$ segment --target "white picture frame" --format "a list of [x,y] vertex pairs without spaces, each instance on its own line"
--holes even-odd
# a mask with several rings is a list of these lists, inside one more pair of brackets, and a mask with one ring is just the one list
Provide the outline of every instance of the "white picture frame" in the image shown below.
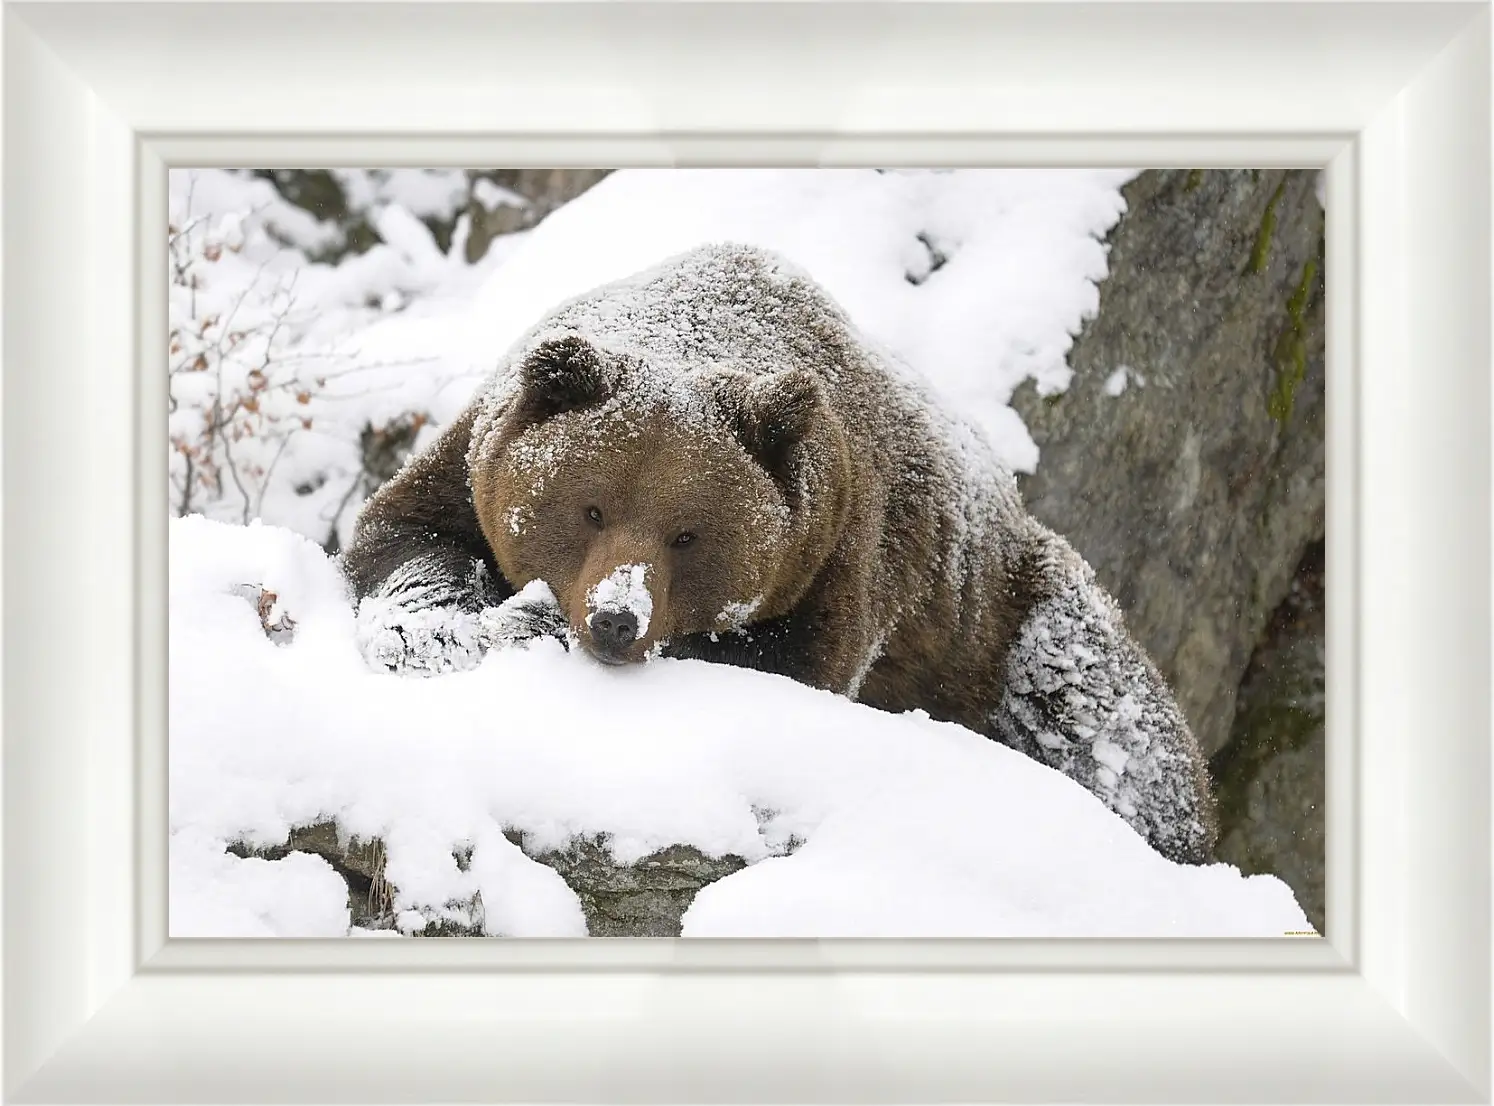
[[[4,5],[4,548],[4,1097],[12,1102],[177,1101],[1490,1101],[1490,9],[1488,3],[570,4],[34,4]],[[166,940],[165,436],[162,241],[168,164],[916,164],[1325,165],[1328,227],[1328,931],[1323,939],[1212,942],[172,941]]]

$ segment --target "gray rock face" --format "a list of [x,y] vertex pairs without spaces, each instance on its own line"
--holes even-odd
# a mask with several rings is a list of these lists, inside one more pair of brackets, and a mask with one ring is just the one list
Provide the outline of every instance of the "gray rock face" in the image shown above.
[[1044,398],[1028,384],[1012,400],[1042,451],[1036,475],[1021,479],[1024,498],[1034,515],[1070,539],[1125,610],[1128,626],[1168,679],[1206,755],[1218,751],[1229,737],[1240,679],[1271,613],[1281,601],[1307,545],[1324,534],[1323,213],[1314,194],[1314,170],[1168,171],[1144,172],[1123,190],[1129,209],[1110,237],[1110,274],[1100,288],[1100,308],[1076,341],[1069,363],[1076,373],[1067,392]]
[[[531,228],[557,208],[575,198],[605,177],[611,169],[567,168],[515,168],[468,170],[472,183],[472,197],[467,210],[472,218],[465,250],[468,262],[475,262],[485,255],[493,239],[501,235]],[[482,202],[479,181],[485,179],[525,200],[523,205],[500,204],[489,207]]]
[[[629,865],[619,865],[611,856],[603,838],[574,840],[564,851],[530,852],[531,857],[553,868],[579,897],[590,936],[679,937],[683,915],[700,889],[746,866],[744,859],[735,856],[711,857],[690,846],[670,846]],[[347,881],[352,925],[369,929],[390,929],[395,925],[395,888],[385,879],[385,854],[382,842],[349,840],[341,835],[332,821],[292,830],[284,845],[255,851],[242,844],[231,847],[233,854],[279,860],[295,850],[323,857]],[[485,909],[478,893],[469,901],[440,904],[422,910],[427,924],[415,936],[482,936]],[[458,867],[465,870],[471,854],[456,853]],[[509,839],[524,849],[525,841],[521,834],[509,833]]]
[[1251,661],[1240,690],[1231,739],[1210,766],[1217,783],[1221,829],[1216,855],[1247,873],[1273,873],[1290,885],[1315,928],[1324,933],[1325,662],[1324,545],[1320,542],[1310,547]]
[[683,915],[700,889],[746,866],[744,859],[730,855],[714,859],[689,846],[671,846],[626,867],[615,864],[601,840],[577,840],[565,852],[538,854],[535,858],[555,869],[580,899],[590,936],[679,937]]
[[[465,213],[472,217],[464,252],[470,264],[482,259],[496,236],[532,227],[552,211],[577,196],[606,176],[612,170],[587,168],[541,168],[497,169],[468,169],[469,203],[450,218],[427,216],[421,218],[442,251],[450,249],[458,216]],[[338,179],[326,169],[254,169],[254,174],[270,181],[287,201],[336,226],[338,236],[312,260],[335,263],[347,255],[363,253],[382,240],[366,211],[355,210]],[[507,190],[523,202],[486,206],[479,198],[482,178]]]

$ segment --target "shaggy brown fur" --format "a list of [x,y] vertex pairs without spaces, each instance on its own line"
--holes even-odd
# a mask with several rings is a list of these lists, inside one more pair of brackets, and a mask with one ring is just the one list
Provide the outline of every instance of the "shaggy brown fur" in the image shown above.
[[[730,370],[701,375],[706,403],[695,418],[680,418],[666,408],[641,407],[630,396],[636,385],[628,358],[609,357],[578,336],[544,342],[522,363],[521,398],[505,413],[484,446],[488,460],[470,469],[477,518],[502,575],[517,588],[537,578],[550,584],[578,639],[608,660],[639,661],[655,643],[736,630],[730,612],[757,601],[752,614],[763,621],[800,609],[814,577],[840,536],[840,495],[805,494],[795,483],[798,466],[810,466],[825,477],[820,487],[844,487],[847,462],[844,438],[811,375],[791,371],[756,381]],[[647,628],[622,651],[598,649],[590,621],[596,607],[587,597],[621,565],[647,565],[652,614]]]
[[[1203,760],[1161,679],[1124,630],[1117,610],[1067,544],[1031,519],[983,439],[943,411],[908,372],[866,342],[818,286],[774,256],[742,247],[711,247],[564,305],[518,344],[462,418],[370,500],[344,562],[357,593],[410,607],[490,608],[535,579],[549,584],[574,637],[604,660],[635,661],[655,650],[776,672],[895,712],[918,708],[1010,744],[1082,781],[1169,857],[1192,862],[1207,860],[1215,830]],[[637,637],[621,649],[597,631],[599,585],[623,566],[645,566],[649,606]]]

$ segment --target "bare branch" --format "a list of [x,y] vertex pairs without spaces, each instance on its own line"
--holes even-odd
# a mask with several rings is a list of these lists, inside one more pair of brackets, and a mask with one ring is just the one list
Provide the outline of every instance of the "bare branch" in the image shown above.
[[291,439],[298,431],[293,427],[282,439],[272,460],[261,479],[258,500],[255,507],[255,514],[262,516],[264,498],[269,488],[272,476]]

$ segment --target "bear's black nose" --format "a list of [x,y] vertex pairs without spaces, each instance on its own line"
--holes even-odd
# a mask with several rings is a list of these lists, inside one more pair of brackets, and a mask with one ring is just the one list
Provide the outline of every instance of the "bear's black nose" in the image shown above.
[[590,616],[589,625],[594,642],[598,648],[606,652],[621,652],[631,645],[637,636],[638,624],[636,616],[626,609],[603,609]]

